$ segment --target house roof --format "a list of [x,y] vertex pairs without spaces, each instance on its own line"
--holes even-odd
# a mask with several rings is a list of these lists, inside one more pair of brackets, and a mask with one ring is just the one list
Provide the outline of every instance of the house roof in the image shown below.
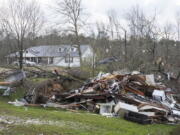
[[[76,48],[74,47],[71,45],[43,45],[39,46],[31,47],[25,50],[29,52],[27,53],[30,53],[36,56],[37,57],[64,57],[68,54],[70,54],[71,57],[78,57],[79,55],[78,51],[79,50],[75,49],[75,51],[69,51],[71,47]],[[81,45],[80,47],[82,54],[83,55],[88,48],[91,48],[90,45]],[[17,52],[13,54],[10,54],[9,57],[11,57],[15,55],[18,56],[17,53]],[[59,48],[63,48],[61,50],[63,51],[59,52]]]

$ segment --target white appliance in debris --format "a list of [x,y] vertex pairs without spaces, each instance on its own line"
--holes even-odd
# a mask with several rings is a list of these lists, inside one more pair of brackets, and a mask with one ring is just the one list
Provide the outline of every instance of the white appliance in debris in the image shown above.
[[153,94],[152,95],[154,100],[160,101],[164,101],[166,99],[165,92],[162,90],[154,90]]

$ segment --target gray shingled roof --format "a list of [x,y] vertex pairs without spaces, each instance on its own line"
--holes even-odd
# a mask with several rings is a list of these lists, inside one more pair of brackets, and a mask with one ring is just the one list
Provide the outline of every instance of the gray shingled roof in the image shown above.
[[[63,57],[67,55],[67,51],[65,51],[59,52],[59,48],[62,48],[64,50],[65,47],[68,50],[73,46],[69,45],[42,45],[40,46],[32,47],[27,49],[27,51],[28,51],[38,57]],[[81,45],[80,48],[83,56],[84,51],[85,52],[89,47],[90,49],[90,45]],[[79,55],[77,48],[76,51],[70,51],[70,56],[73,57],[78,57]],[[11,57],[12,55],[13,54],[9,55]]]

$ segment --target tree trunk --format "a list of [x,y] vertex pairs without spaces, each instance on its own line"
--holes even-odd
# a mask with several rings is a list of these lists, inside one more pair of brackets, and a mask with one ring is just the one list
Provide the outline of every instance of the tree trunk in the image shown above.
[[19,50],[20,48],[19,55],[19,67],[21,71],[23,68],[23,41],[18,41],[20,47]]
[[156,47],[156,42],[154,40],[153,44],[153,48],[152,50],[153,56],[153,62],[155,59]]
[[127,32],[125,31],[124,30],[125,34],[124,36],[126,37],[124,37],[125,39],[124,43],[125,47],[125,62],[127,62]]
[[75,26],[75,32],[76,40],[76,44],[79,46],[77,47],[78,51],[80,60],[80,68],[82,65],[82,54],[80,44],[78,31],[77,24],[73,25]]
[[169,46],[167,42],[165,43],[166,47],[166,63],[168,63],[169,59]]
[[179,21],[177,25],[178,25],[177,28],[178,26],[177,30],[178,36],[178,41],[180,41],[180,24]]
[[82,54],[81,50],[80,45],[78,45],[78,49],[80,61],[80,68],[82,65]]

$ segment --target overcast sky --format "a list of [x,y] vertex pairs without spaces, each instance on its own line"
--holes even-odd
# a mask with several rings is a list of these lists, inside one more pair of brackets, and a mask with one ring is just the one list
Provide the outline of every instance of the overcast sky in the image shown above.
[[[175,21],[175,13],[179,10],[180,13],[180,0],[82,0],[83,4],[83,6],[88,14],[89,14],[89,19],[90,21],[95,23],[97,21],[106,21],[107,12],[112,9],[116,11],[117,12],[119,17],[122,21],[123,23],[123,17],[126,12],[133,6],[138,5],[142,8],[147,15],[152,15],[156,9],[156,11],[158,16],[159,23],[162,24],[169,22],[170,23]],[[50,11],[50,7],[49,9],[48,5],[53,3],[56,0],[36,0],[40,2],[45,12],[47,17],[48,17],[51,16]],[[4,2],[8,0],[1,0],[0,1],[1,6]],[[47,21],[51,20],[53,23],[53,19],[49,19],[47,18]]]
[[[108,10],[112,10],[110,9],[116,10],[119,15],[120,16],[124,16],[122,15],[129,10],[133,5],[139,5],[147,14],[151,14],[156,10],[158,14],[158,16],[162,22],[169,21],[173,21],[174,19],[175,13],[179,10],[180,12],[180,0],[82,0],[84,8],[86,9],[86,12],[88,12],[93,20],[104,20],[106,17]],[[39,1],[42,5],[42,6],[46,13],[48,13],[47,6],[48,4],[52,4],[54,0],[36,0]],[[2,5],[2,3],[8,0],[0,0],[0,4]]]
[[[120,15],[118,16],[123,16],[123,14],[129,10],[133,5],[139,5],[146,13],[147,14],[152,14],[156,9],[156,11],[161,22],[171,21],[175,21],[174,20],[175,13],[179,10],[180,12],[180,0],[82,0],[83,4],[83,5],[86,10],[90,15],[93,20],[105,20],[107,12],[112,9],[116,11]],[[46,7],[46,5],[51,3],[56,0],[39,0],[43,5],[43,7]]]

